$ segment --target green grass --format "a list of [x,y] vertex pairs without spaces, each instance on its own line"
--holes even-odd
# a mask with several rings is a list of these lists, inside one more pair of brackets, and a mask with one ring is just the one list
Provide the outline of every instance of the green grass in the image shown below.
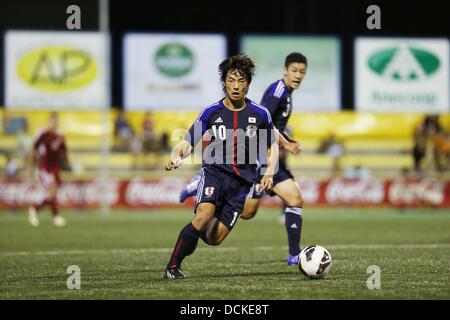
[[[278,221],[278,210],[263,210],[251,221],[239,221],[230,236],[218,247],[209,247],[200,241],[197,251],[185,260],[182,268],[189,278],[179,281],[162,280],[162,273],[179,232],[193,215],[189,210],[160,210],[144,212],[113,212],[109,218],[96,213],[65,211],[69,226],[58,228],[51,225],[48,213],[41,213],[41,227],[35,229],[27,224],[25,212],[14,214],[0,213],[0,299],[450,299],[450,212],[428,210],[406,211],[363,209],[307,209],[304,214],[302,245],[320,244],[329,249],[334,260],[330,274],[323,280],[305,280],[297,268],[286,266],[287,242],[284,227]],[[66,285],[67,275],[66,270],[69,265],[78,265],[81,270],[81,290],[69,290]],[[381,267],[381,290],[369,290],[366,285],[367,269],[371,264]]]

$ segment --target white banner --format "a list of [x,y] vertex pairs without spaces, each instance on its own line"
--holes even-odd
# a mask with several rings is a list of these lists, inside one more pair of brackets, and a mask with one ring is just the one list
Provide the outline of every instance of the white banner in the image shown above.
[[333,37],[273,36],[249,36],[241,37],[241,46],[240,51],[249,55],[254,61],[256,65],[256,74],[249,90],[248,97],[256,102],[260,102],[264,92],[271,83],[283,78],[284,62],[286,56],[292,52],[300,52],[308,58],[308,67],[306,76],[299,89],[295,90],[292,96],[294,111],[336,111],[341,109],[340,62],[340,43],[338,39]]
[[226,38],[220,35],[172,34],[127,34],[124,38],[123,46],[124,72],[123,71],[124,105],[127,110],[148,110],[187,109],[198,110],[220,99],[223,95],[218,73],[218,66],[226,56]]
[[394,38],[357,38],[355,44],[355,109],[362,111],[377,112],[416,112],[439,113],[449,111],[449,43],[447,39]]
[[72,108],[103,108],[110,105],[109,79],[104,71],[111,66],[106,66],[105,50],[109,50],[109,40],[99,33],[93,32],[8,31],[5,35],[5,103],[8,108],[51,108],[55,109]]

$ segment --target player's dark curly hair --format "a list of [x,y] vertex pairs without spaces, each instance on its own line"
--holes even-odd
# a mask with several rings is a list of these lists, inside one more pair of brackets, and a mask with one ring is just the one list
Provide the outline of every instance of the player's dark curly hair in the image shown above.
[[304,63],[307,67],[307,57],[302,54],[298,52],[292,52],[294,53],[290,53],[285,59],[285,67],[288,68],[291,63]]
[[218,68],[221,82],[224,83],[229,72],[239,71],[246,80],[250,84],[253,76],[255,72],[255,65],[251,58],[244,54],[237,54],[239,55],[232,56],[228,58],[221,62]]

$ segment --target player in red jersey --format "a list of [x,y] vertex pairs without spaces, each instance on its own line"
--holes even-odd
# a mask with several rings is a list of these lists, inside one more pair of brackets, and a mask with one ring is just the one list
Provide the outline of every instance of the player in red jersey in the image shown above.
[[57,194],[58,188],[61,184],[60,171],[63,163],[70,168],[67,155],[67,148],[64,136],[58,129],[58,114],[53,111],[50,115],[48,128],[39,131],[36,135],[34,142],[34,154],[33,161],[38,156],[38,161],[39,179],[46,192],[46,197],[42,202],[29,208],[29,221],[31,225],[36,226],[40,225],[37,216],[37,212],[46,205],[50,206],[52,212],[54,225],[59,226],[65,226],[66,220],[59,215],[59,210],[57,200]]

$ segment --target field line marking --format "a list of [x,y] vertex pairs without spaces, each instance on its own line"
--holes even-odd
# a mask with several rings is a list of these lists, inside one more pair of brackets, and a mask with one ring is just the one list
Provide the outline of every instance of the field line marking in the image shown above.
[[[70,255],[102,254],[141,253],[170,253],[174,248],[120,248],[118,249],[109,249],[73,250],[59,250],[37,251],[22,251],[0,252],[0,257],[11,256],[37,256]],[[330,250],[371,250],[394,249],[434,249],[439,248],[446,249],[450,249],[450,244],[343,244],[341,245],[327,245],[326,248]],[[230,247],[198,248],[197,250],[201,252],[206,251],[217,251],[221,252],[232,251],[262,251],[285,250],[289,247],[285,246],[257,246],[255,247]]]

